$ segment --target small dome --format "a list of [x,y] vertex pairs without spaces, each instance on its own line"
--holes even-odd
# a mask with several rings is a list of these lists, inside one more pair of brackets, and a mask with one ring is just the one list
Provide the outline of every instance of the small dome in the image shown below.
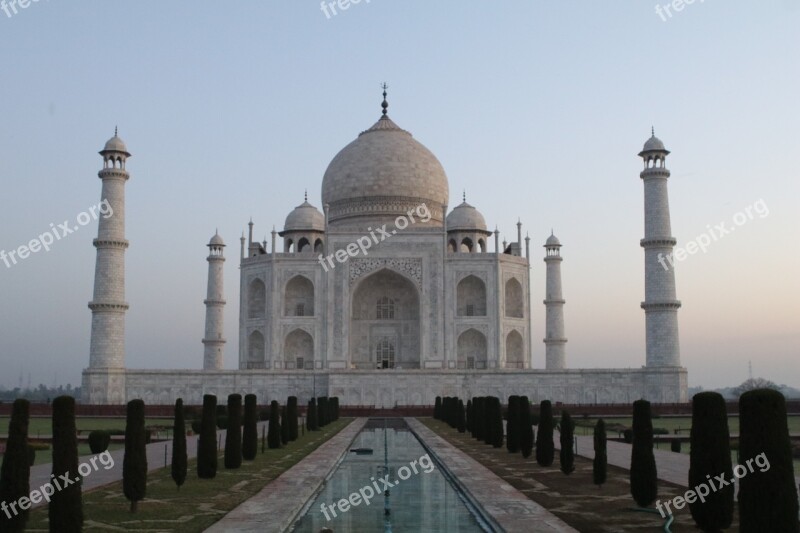
[[123,140],[117,136],[116,132],[114,136],[107,141],[102,152],[121,152],[130,155],[127,150],[127,148]]
[[473,206],[464,201],[463,203],[456,207],[447,215],[446,222],[448,231],[465,230],[470,231],[477,230],[487,232],[487,226],[483,215]]
[[561,246],[561,244],[558,238],[553,234],[551,234],[551,236],[547,238],[545,246],[549,246],[547,247],[554,246]]
[[209,246],[225,246],[224,242],[221,236],[217,233],[215,233],[215,235],[210,239]]
[[644,145],[642,152],[657,151],[667,151],[663,142],[655,136],[653,131],[651,136]]
[[315,207],[305,200],[304,203],[298,206],[287,216],[284,227],[284,232],[289,231],[306,231],[311,230],[323,232],[325,229],[325,219],[323,214]]

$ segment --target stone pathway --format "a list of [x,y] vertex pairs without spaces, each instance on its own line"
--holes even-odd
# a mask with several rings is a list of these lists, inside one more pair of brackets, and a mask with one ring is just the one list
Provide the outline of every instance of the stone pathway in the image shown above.
[[518,532],[531,531],[534,523],[536,532],[576,532],[576,530],[494,474],[488,469],[426,427],[415,419],[407,418],[406,421],[411,429],[435,458],[445,465],[455,479],[451,479],[475,506],[483,509],[495,528],[499,531]]
[[242,532],[252,532],[277,533],[288,530],[294,522],[305,505],[316,493],[347,451],[355,438],[367,422],[367,418],[357,418],[340,432],[270,483],[257,494],[240,505],[227,514],[222,519],[205,531],[215,533]]

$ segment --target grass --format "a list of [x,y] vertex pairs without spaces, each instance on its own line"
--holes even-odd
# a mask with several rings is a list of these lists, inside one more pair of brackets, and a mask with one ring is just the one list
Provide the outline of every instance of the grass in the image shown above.
[[[92,430],[125,430],[126,420],[124,417],[115,418],[97,417],[76,417],[76,426],[81,434],[87,434]],[[50,416],[44,417],[31,417],[29,420],[29,437],[34,438],[40,436],[49,436],[52,432],[52,420]],[[167,428],[171,428],[173,418],[148,418],[145,422],[146,426],[163,426]],[[0,417],[0,434],[7,434],[10,417]],[[171,431],[167,431],[167,435],[171,435]]]
[[[121,481],[84,493],[84,530],[122,530],[129,531],[144,530],[164,532],[190,532],[203,531],[241,503],[254,495],[270,482],[302,459],[349,424],[353,420],[348,418],[333,422],[320,431],[308,432],[283,448],[259,453],[254,461],[244,461],[241,468],[234,470],[224,470],[223,453],[219,454],[217,476],[213,479],[199,479],[196,474],[196,460],[190,460],[186,483],[179,491],[172,480],[169,467],[148,473],[147,498],[139,503],[138,511],[134,514],[129,513],[129,503],[123,495]],[[43,507],[32,512],[26,531],[48,531],[47,508]]]

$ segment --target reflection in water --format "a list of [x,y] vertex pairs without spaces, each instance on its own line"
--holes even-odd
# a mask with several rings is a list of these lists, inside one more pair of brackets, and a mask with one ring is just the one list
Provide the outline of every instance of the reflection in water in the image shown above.
[[373,454],[348,453],[292,531],[300,533],[316,533],[326,526],[336,533],[353,532],[480,532],[484,530],[453,487],[427,457],[426,451],[401,419],[370,419],[349,448],[373,449]]

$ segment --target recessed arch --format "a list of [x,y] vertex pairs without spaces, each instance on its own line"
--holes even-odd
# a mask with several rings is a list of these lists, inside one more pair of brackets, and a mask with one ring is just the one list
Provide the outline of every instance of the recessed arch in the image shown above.
[[266,288],[264,282],[260,279],[257,278],[251,282],[248,288],[248,318],[262,318],[265,316],[266,302]]
[[422,357],[420,346],[420,297],[418,288],[409,278],[391,269],[385,268],[374,272],[361,279],[352,292],[351,309],[350,348],[350,363],[353,368],[366,369],[375,369],[378,362],[376,349],[378,342],[385,338],[393,344],[395,368],[419,368]]
[[284,316],[314,316],[315,312],[314,305],[314,285],[312,281],[303,275],[296,275],[287,283],[284,292]]
[[522,287],[519,281],[515,278],[511,278],[506,282],[505,289],[505,316],[515,318],[524,318],[524,300]]
[[473,241],[469,237],[465,237],[461,242],[460,251],[463,253],[470,253],[473,251],[474,245]]
[[487,365],[487,340],[485,335],[476,329],[472,328],[465,331],[458,337],[457,344],[457,367],[463,369],[485,369]]
[[305,369],[314,369],[314,341],[312,336],[304,330],[300,329],[295,329],[286,336],[284,343],[284,356],[286,368]]
[[458,283],[456,292],[457,298],[457,316],[486,316],[486,288],[485,284],[481,279],[474,275],[469,275],[463,279]]
[[[247,349],[249,367],[255,366],[264,362],[265,358],[265,345],[264,338],[260,331],[253,331],[248,338],[248,351]],[[256,362],[256,365],[252,364]]]
[[507,334],[505,346],[506,350],[506,368],[516,368],[520,369],[524,368],[524,345],[522,336],[516,329]]

